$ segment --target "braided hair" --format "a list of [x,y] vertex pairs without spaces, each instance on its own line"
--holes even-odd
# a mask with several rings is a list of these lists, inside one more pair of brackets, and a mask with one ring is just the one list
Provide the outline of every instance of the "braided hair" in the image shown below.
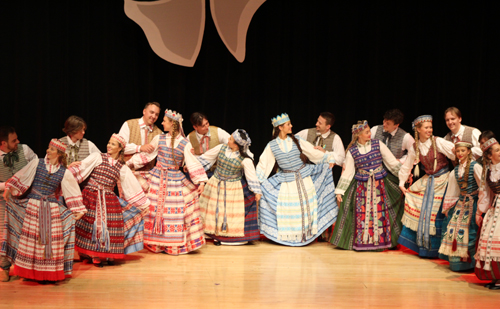
[[[420,154],[419,145],[420,141],[419,138],[419,134],[416,128],[420,128],[424,122],[421,122],[415,126],[415,147],[416,159],[414,171],[414,175],[418,178],[420,173],[418,163],[420,163]],[[430,138],[432,142],[432,146],[434,153],[434,166],[433,170],[435,170],[437,166],[437,149],[435,139],[433,135],[431,135]]]

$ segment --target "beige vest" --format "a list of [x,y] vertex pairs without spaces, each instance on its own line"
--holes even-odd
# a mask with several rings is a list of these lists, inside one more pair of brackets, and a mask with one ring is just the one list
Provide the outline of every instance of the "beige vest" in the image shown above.
[[[218,127],[214,126],[210,126],[209,128],[210,132],[210,136],[209,147],[207,150],[212,148],[220,144],[220,142],[218,136]],[[200,144],[198,140],[196,135],[196,131],[192,131],[188,136],[190,142],[193,148],[196,155],[200,155],[203,154],[200,150]]]
[[[330,130],[330,133],[327,138],[323,139],[323,145],[317,144],[321,147],[325,146],[324,150],[331,152],[333,151],[333,141],[336,134],[336,133]],[[316,128],[312,128],[308,129],[307,141],[316,146],[314,142],[317,136],[317,132]]]
[[[130,135],[128,143],[132,143],[138,145],[143,145],[142,143],[141,136],[140,132],[139,119],[131,119],[126,122],[129,127]],[[152,132],[147,134],[146,144],[149,144],[155,136],[160,134],[163,132],[154,124]],[[153,168],[155,164],[155,159],[146,165],[137,171],[148,171]],[[131,155],[125,155],[124,159],[127,161],[131,158]]]
[[77,152],[77,156],[78,157],[74,158],[70,155],[71,151],[69,143],[69,138],[70,137],[66,136],[59,139],[59,140],[66,144],[68,146],[66,152],[68,156],[67,157],[67,163],[68,165],[76,161],[81,161],[88,157],[90,154],[88,140],[84,138],[80,141],[80,145],[78,150]]

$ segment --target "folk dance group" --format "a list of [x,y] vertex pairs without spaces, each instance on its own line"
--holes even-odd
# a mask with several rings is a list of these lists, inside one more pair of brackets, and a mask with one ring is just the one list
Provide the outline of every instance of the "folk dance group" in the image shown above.
[[[447,259],[453,271],[474,269],[478,278],[493,281],[486,286],[499,290],[500,229],[495,222],[499,216],[500,172],[500,146],[491,131],[483,132],[461,124],[461,113],[456,107],[445,110],[445,120],[451,131],[443,138],[433,136],[432,115],[416,117],[412,124],[416,139],[399,127],[404,116],[398,109],[385,112],[383,125],[370,128],[366,120],[352,126],[352,140],[345,151],[340,137],[330,129],[335,119],[329,112],[321,113],[315,127],[293,134],[289,115],[281,114],[272,119],[273,135],[256,164],[250,151],[251,139],[245,130],[237,129],[232,134],[209,124],[207,117],[199,112],[189,117],[195,130],[186,137],[183,131],[181,114],[167,109],[162,122],[164,133],[154,124],[160,113],[160,104],[153,102],[145,105],[142,118],[125,121],[118,134],[111,135],[105,154],[84,137],[87,124],[80,117],[70,116],[64,125],[65,138],[50,140],[45,158],[39,159],[28,146],[20,144],[13,127],[0,127],[0,190],[4,191],[0,203],[2,233],[0,259],[2,281],[9,281],[11,265],[16,276],[39,281],[59,281],[72,272],[74,250],[98,267],[145,248],[152,252],[174,255],[185,254],[204,246],[206,234],[218,245],[240,245],[260,238],[260,234],[277,243],[289,246],[305,246],[320,236],[339,248],[362,251],[381,251],[403,245],[422,257]],[[334,165],[343,166],[343,171],[338,186],[334,186],[332,171]],[[426,174],[419,178],[419,164]],[[455,167],[450,171],[449,158]]]

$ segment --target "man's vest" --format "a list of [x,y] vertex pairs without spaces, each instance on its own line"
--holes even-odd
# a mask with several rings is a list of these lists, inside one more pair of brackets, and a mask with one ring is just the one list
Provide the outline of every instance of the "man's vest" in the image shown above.
[[[320,136],[319,134],[320,143],[319,141],[318,146],[323,147],[327,151],[332,152],[333,150],[332,145],[333,147],[333,142],[334,138],[337,134],[331,130],[330,129],[330,133],[326,138],[322,138],[321,134]],[[316,139],[318,136],[316,128],[311,128],[309,129],[308,130],[307,141],[316,146]]]
[[[211,149],[216,146],[220,144],[220,142],[218,136],[218,127],[214,126],[210,126],[209,128],[210,132],[210,137],[209,146],[207,150]],[[197,138],[196,133],[196,131],[191,131],[193,132],[189,133],[188,138],[193,148],[196,155],[200,155],[204,153],[201,150],[200,143]]]
[[3,160],[0,160],[0,182],[5,182],[10,178],[17,172],[27,165],[27,161],[25,157],[23,146],[22,144],[18,144],[18,148],[17,152],[19,157],[19,161],[14,161],[14,164],[12,168],[5,165],[4,166]]
[[[66,136],[59,139],[61,141],[67,145],[67,150],[70,154],[67,161],[68,165],[76,161],[81,161],[88,157],[90,155],[89,146],[88,140],[84,138],[80,141],[80,145],[79,143],[78,149],[72,150],[69,142],[69,138],[70,137]],[[77,157],[73,159],[71,156],[72,151],[74,151],[77,155]]]
[[387,138],[383,135],[383,125],[378,125],[374,138],[379,140],[384,143],[398,160],[402,157],[407,154],[407,150],[402,150],[403,142],[404,138],[407,132],[400,128],[398,128],[394,136]]
[[[474,129],[476,129],[476,128],[463,125],[461,125],[465,127],[462,137],[461,141],[472,143],[472,134]],[[452,132],[451,131],[443,138],[448,141],[453,142],[452,136]]]
[[[132,143],[138,145],[142,145],[141,135],[139,123],[139,119],[131,119],[126,122],[129,127],[130,135],[128,143]],[[153,125],[153,132],[148,132],[146,142],[145,144],[149,144],[156,135],[162,134],[162,131],[155,125]],[[143,167],[136,171],[148,171],[152,169],[155,165],[155,159]],[[131,155],[125,155],[125,161],[128,161],[131,157]]]

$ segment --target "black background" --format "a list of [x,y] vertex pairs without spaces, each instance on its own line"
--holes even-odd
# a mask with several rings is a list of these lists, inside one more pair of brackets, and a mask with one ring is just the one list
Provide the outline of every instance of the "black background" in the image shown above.
[[483,3],[454,2],[448,6],[414,1],[391,4],[376,1],[348,3],[337,1],[287,1],[269,0],[262,5],[253,18],[248,32],[246,58],[241,64],[230,54],[219,37],[212,20],[208,1],[204,36],[200,54],[193,68],[182,67],[163,60],[152,51],[141,28],[124,14],[123,1],[5,1],[0,11],[2,33],[0,58],[1,106],[0,123],[15,126],[21,142],[29,145],[38,155],[43,156],[50,138],[64,136],[62,129],[65,119],[73,113],[82,117],[88,122],[87,137],[103,151],[111,133],[118,132],[124,120],[141,117],[144,104],[149,101],[159,101],[162,107],[159,125],[165,108],[174,109],[185,115],[184,131],[190,132],[189,115],[195,111],[203,111],[208,114],[211,124],[219,126],[230,133],[237,128],[247,129],[253,141],[252,150],[258,157],[272,134],[271,118],[284,111],[290,115],[295,132],[314,126],[319,112],[332,111],[338,119],[332,128],[343,138],[345,146],[350,142],[350,126],[358,120],[367,119],[371,125],[381,124],[384,110],[397,107],[405,113],[404,129],[410,132],[412,119],[422,114],[434,115],[434,135],[443,136],[448,132],[442,114],[448,106],[456,106],[462,111],[464,124],[495,131],[497,126],[500,79],[500,30],[495,2]]

